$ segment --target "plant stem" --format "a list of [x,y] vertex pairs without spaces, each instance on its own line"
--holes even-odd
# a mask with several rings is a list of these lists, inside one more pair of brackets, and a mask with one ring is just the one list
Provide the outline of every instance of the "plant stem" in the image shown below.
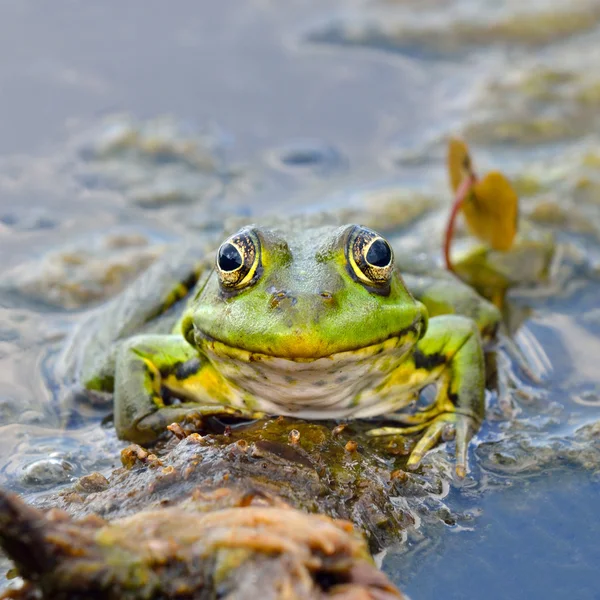
[[465,176],[456,192],[449,219],[446,227],[444,239],[444,256],[446,267],[449,271],[455,271],[451,261],[450,250],[454,232],[456,218],[464,201],[473,185],[477,180],[476,176],[472,174],[469,174]]

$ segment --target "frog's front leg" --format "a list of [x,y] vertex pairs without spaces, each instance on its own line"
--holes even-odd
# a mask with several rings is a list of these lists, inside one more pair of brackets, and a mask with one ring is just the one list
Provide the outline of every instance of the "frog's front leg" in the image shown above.
[[229,414],[253,419],[258,415],[248,410],[236,409],[232,404],[241,401],[240,395],[217,372],[209,361],[202,358],[200,354],[179,335],[139,335],[122,343],[117,351],[114,392],[114,423],[119,438],[141,443],[153,442],[172,422],[178,422],[190,415]]
[[437,385],[436,399],[430,408],[411,414],[396,413],[389,418],[398,421],[410,426],[401,428],[388,427],[372,430],[369,434],[375,436],[400,435],[422,430],[426,430],[409,457],[408,467],[414,469],[419,465],[425,453],[432,448],[448,433],[454,434],[456,442],[456,473],[463,478],[467,468],[467,447],[472,436],[478,430],[485,415],[485,372],[481,338],[476,324],[472,320],[459,316],[449,315],[431,318],[426,335],[417,343],[413,353],[411,369],[402,369],[398,374],[399,379],[410,377],[409,381],[390,381],[391,385],[413,383],[420,389],[433,382]]

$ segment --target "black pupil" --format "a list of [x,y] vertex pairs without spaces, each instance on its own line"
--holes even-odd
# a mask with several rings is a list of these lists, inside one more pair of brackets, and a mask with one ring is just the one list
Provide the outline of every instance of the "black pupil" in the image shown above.
[[220,248],[218,258],[218,264],[221,270],[228,272],[238,269],[243,264],[242,256],[236,247],[229,243],[226,243]]
[[384,267],[388,266],[391,260],[391,250],[387,242],[381,239],[376,239],[371,245],[367,253],[366,258],[367,262],[373,266],[380,267]]

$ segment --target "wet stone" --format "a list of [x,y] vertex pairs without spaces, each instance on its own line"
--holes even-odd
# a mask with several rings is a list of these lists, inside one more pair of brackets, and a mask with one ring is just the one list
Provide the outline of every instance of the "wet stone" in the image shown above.
[[79,492],[92,493],[102,491],[108,488],[109,484],[108,480],[100,473],[94,472],[79,479],[74,486],[74,489]]
[[30,584],[10,597],[28,600],[34,598],[67,598],[94,597],[112,599],[183,598],[244,597],[281,598],[281,590],[286,590],[286,597],[301,600],[333,598],[344,600],[375,598],[382,600],[400,599],[404,597],[375,566],[370,558],[366,544],[349,522],[317,515],[309,515],[284,506],[249,506],[239,503],[234,507],[203,514],[165,507],[159,510],[147,511],[109,523],[94,515],[75,521],[62,511],[54,510],[45,514],[26,505],[15,496],[0,491],[0,542],[7,554],[13,557],[20,573]]
[[26,485],[35,486],[46,486],[57,485],[68,482],[72,479],[73,465],[66,461],[58,458],[48,458],[36,461],[24,467],[21,477],[21,482]]

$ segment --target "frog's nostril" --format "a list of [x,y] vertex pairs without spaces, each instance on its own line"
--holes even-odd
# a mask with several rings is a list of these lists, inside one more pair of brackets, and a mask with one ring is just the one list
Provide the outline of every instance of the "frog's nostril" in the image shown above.
[[283,291],[277,291],[272,294],[268,305],[272,308],[276,308],[280,306],[282,302],[286,301],[290,306],[294,306],[297,302],[297,298],[286,291],[282,290]]
[[333,295],[331,292],[327,291],[323,291],[318,295],[327,303],[331,303],[333,300]]

